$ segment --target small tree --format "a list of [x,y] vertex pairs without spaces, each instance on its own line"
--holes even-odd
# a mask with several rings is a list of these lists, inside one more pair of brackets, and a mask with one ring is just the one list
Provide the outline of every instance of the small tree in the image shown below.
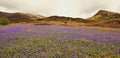
[[3,25],[4,26],[9,24],[10,22],[8,18],[1,18],[0,21],[0,25]]

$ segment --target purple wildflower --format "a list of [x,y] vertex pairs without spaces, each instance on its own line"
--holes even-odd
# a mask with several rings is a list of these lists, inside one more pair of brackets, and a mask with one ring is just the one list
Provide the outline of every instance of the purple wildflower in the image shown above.
[[9,42],[8,44],[9,46],[13,46],[13,43]]
[[0,49],[2,49],[2,46],[0,46]]
[[70,58],[79,58],[77,56],[73,56]]

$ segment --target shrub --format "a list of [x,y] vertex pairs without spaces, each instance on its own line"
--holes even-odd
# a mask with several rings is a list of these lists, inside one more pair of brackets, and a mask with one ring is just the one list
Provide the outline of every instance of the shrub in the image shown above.
[[67,24],[66,20],[64,23]]
[[9,24],[10,22],[8,18],[1,18],[0,21],[0,25],[3,25],[4,26]]

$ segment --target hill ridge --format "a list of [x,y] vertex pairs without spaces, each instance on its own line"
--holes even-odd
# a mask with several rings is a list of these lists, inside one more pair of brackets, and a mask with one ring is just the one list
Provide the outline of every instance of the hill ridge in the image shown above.
[[[56,16],[42,17],[44,16],[28,13],[18,13],[20,12],[13,13],[1,12],[0,10],[0,18],[5,17],[9,18],[11,22],[19,23],[20,22],[35,22],[39,24],[43,24],[44,23],[45,24],[50,24],[48,22],[52,21],[57,23],[58,25],[59,23],[56,22],[60,22],[64,24],[65,23],[71,24],[70,22],[74,23],[73,24],[80,23],[76,25],[83,26],[94,26],[105,27],[116,28],[120,28],[120,13],[113,12],[105,10],[99,10],[96,14],[89,18],[88,19],[80,18],[67,17],[63,16]],[[79,25],[82,23],[84,25]],[[42,23],[40,22],[44,22]]]
[[44,16],[32,14],[24,13],[17,12],[15,13],[9,13],[0,11],[0,18],[5,17],[10,19],[10,22],[29,22],[33,20],[38,20],[36,19],[44,18]]

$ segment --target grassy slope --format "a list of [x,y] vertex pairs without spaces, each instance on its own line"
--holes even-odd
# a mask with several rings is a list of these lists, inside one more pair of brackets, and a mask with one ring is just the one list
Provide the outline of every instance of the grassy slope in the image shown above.
[[39,24],[45,25],[49,25],[47,24],[51,25],[49,24],[56,25],[62,25],[77,26],[96,26],[103,27],[116,28],[120,28],[120,14],[118,13],[108,11],[104,10],[99,10],[101,11],[97,11],[99,12],[97,13],[93,16],[87,19],[79,18],[66,17],[62,16],[55,16],[45,17],[38,15],[31,14],[17,13],[12,13],[0,12],[0,18],[5,17],[9,18],[11,23],[19,23],[23,22],[26,23],[24,22],[29,23],[33,23],[37,25],[41,25]]

